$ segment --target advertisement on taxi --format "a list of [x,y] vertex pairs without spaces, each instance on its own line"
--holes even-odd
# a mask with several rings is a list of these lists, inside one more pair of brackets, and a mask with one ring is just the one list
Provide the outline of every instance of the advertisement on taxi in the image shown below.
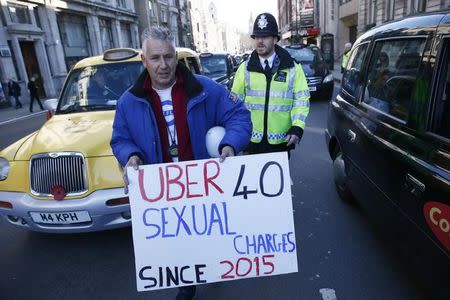
[[222,163],[215,159],[140,166],[139,170],[128,169],[132,226],[136,268],[137,290],[143,291],[255,277],[268,276],[297,272],[297,255],[288,160],[286,153],[273,153],[228,158]]

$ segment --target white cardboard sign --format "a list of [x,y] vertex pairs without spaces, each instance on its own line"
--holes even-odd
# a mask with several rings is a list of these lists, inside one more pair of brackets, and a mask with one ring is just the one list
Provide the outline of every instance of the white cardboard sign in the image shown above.
[[136,270],[137,290],[143,291],[254,277],[274,275],[297,272],[297,253],[294,227],[288,159],[286,153],[271,153],[266,154],[230,157],[221,164],[218,159],[213,159],[141,166],[138,171],[128,168],[129,185]]

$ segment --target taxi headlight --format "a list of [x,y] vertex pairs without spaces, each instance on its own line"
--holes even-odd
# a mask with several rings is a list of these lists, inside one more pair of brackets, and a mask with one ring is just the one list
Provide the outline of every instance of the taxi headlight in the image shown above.
[[0,157],[0,181],[4,180],[8,177],[10,169],[10,165],[8,160]]
[[327,75],[324,79],[323,82],[324,83],[325,83],[333,81],[334,79],[332,74]]

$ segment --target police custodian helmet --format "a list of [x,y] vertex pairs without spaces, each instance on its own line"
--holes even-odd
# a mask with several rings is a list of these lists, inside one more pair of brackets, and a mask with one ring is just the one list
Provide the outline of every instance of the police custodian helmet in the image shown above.
[[268,13],[262,13],[257,16],[255,20],[253,28],[253,32],[251,36],[251,38],[269,36],[276,36],[280,41],[280,37],[278,31],[278,26],[275,18],[272,14]]

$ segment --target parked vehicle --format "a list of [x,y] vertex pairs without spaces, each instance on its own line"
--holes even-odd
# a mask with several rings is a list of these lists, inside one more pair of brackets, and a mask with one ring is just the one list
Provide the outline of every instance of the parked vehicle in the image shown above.
[[330,100],[333,94],[334,80],[333,76],[329,70],[321,52],[320,48],[314,45],[305,45],[295,45],[285,46],[285,48],[298,63],[300,63],[306,76],[309,89],[312,97],[321,100]]
[[344,201],[357,201],[376,224],[380,225],[384,232],[402,252],[408,264],[427,271],[417,273],[433,279],[432,291],[441,295],[435,299],[448,298],[450,274],[450,74],[450,16],[449,11],[415,16],[374,28],[362,35],[354,44],[348,64],[342,79],[342,87],[337,97],[329,104],[328,126],[326,137],[329,153],[333,161],[333,168],[337,192]]
[[200,61],[204,75],[227,87],[229,90],[231,87],[232,81],[237,68],[235,61],[231,54],[225,53],[200,53]]
[[[126,48],[106,50],[103,55],[84,59],[77,63],[69,73],[58,101],[52,100],[45,104],[58,106],[50,108],[55,113],[39,130],[21,139],[0,152],[0,214],[8,223],[35,231],[62,233],[95,231],[129,226],[131,217],[128,197],[123,192],[122,171],[109,145],[116,103],[121,94],[132,85],[144,69],[138,51]],[[198,55],[190,49],[177,48],[178,58],[195,72],[200,70]]]

